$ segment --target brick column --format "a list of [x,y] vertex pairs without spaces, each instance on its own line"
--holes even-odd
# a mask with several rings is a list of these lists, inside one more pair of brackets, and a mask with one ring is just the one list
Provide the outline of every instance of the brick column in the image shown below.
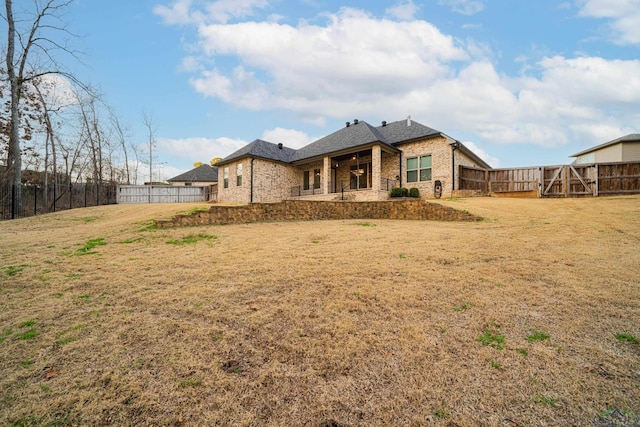
[[381,149],[379,145],[374,145],[372,148],[372,191],[380,191],[381,177]]
[[330,190],[330,180],[331,160],[329,156],[325,156],[323,160],[322,183],[323,194],[329,194]]

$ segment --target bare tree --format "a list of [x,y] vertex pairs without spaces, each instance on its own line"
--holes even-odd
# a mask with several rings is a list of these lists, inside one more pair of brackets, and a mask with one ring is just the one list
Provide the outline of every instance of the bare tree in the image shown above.
[[[73,0],[33,0],[35,12],[33,21],[15,20],[14,13],[13,0],[5,0],[6,12],[5,20],[8,26],[6,60],[6,68],[10,89],[10,115],[9,144],[7,158],[7,167],[12,183],[16,189],[16,206],[21,207],[22,156],[19,130],[20,118],[20,105],[25,83],[48,74],[63,74],[54,58],[54,51],[62,51],[75,56],[72,50],[63,43],[57,42],[45,35],[45,33],[60,32],[69,34],[68,30],[61,23],[59,19],[60,11],[71,4]],[[31,62],[32,56],[41,57],[49,65],[34,67],[35,62]],[[16,24],[29,22],[24,28],[18,28]]]
[[143,112],[143,118],[144,124],[148,131],[148,136],[149,158],[149,181],[151,185],[153,182],[153,154],[155,147],[156,142],[155,137],[156,128],[152,116],[146,112]]
[[128,154],[128,149],[126,143],[125,130],[120,120],[113,110],[110,110],[110,117],[111,125],[114,131],[116,137],[124,155],[124,169],[126,180],[127,185],[131,184],[131,178],[129,161]]

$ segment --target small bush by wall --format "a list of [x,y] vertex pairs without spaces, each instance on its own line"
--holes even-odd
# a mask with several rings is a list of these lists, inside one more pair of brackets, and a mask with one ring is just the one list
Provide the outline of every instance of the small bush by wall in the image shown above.
[[419,198],[419,189],[414,187],[409,189],[409,197],[415,198]]
[[408,197],[409,195],[409,191],[407,188],[403,188],[395,187],[396,188],[392,188],[391,192],[390,197],[394,198],[403,197]]

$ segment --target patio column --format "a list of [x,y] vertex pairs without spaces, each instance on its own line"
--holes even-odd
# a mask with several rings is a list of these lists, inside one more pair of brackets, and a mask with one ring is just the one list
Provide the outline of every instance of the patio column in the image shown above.
[[378,145],[374,145],[372,148],[372,190],[376,191],[380,191],[381,177],[381,147]]
[[331,160],[330,156],[325,156],[323,160],[323,175],[322,184],[323,194],[329,194],[330,190],[330,180]]

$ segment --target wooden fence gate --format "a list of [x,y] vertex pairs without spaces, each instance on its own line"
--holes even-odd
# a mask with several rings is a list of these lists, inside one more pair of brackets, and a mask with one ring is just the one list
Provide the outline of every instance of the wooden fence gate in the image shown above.
[[488,193],[516,193],[525,194],[530,197],[567,197],[590,196],[621,194],[640,194],[640,162],[620,162],[603,164],[547,166],[528,168],[498,169],[483,169],[460,166],[458,177],[460,190],[470,190]]
[[594,196],[596,187],[595,168],[591,165],[566,165],[562,166],[540,167],[540,176],[543,177],[541,192],[541,197],[563,197],[586,196]]

